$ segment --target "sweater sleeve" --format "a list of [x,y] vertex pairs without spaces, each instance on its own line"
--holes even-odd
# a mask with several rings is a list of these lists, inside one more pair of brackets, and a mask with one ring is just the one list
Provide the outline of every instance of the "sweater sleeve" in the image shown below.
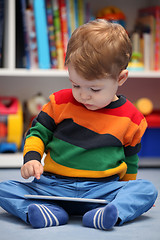
[[127,165],[127,171],[125,175],[122,180],[124,181],[135,180],[137,175],[139,158],[138,155],[137,155],[141,148],[141,139],[147,127],[147,123],[145,118],[144,117],[138,126],[137,124],[137,128],[133,135],[134,136],[130,138],[130,143],[126,146],[124,146],[125,159],[124,160]]
[[53,132],[56,127],[56,125],[54,119],[52,118],[50,113],[52,112],[52,105],[50,101],[49,103],[44,106],[42,110],[38,115],[33,121],[32,123],[32,127],[29,130],[26,136],[23,154],[24,158],[24,163],[25,163],[31,160],[36,160],[41,161],[41,159],[44,153],[47,149],[47,145],[51,140],[51,139],[53,136]]

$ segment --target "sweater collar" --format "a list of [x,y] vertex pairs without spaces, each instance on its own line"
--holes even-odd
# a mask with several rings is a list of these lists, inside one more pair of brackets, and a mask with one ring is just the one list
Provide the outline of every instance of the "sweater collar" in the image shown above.
[[118,100],[115,101],[110,103],[110,104],[105,107],[105,109],[112,109],[117,108],[125,104],[126,102],[126,97],[125,97],[122,95],[118,95],[117,98],[118,96]]

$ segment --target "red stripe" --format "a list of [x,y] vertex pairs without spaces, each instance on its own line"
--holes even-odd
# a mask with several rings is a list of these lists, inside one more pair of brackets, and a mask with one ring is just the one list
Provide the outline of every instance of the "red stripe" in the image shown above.
[[121,106],[117,108],[111,109],[104,109],[98,110],[99,112],[110,115],[115,116],[123,117],[127,117],[131,119],[133,123],[134,123],[138,125],[139,125],[142,120],[144,117],[130,101],[126,100],[126,103]]
[[[126,103],[121,106],[120,107],[111,109],[107,108],[101,109],[94,112],[97,112],[102,113],[114,116],[125,117],[126,117],[130,118],[132,122],[138,125],[139,125],[141,121],[144,117],[130,101],[126,100]],[[78,103],[74,98],[72,94],[72,89],[64,89],[54,93],[55,99],[57,105],[71,103],[78,106],[82,106],[82,104]]]

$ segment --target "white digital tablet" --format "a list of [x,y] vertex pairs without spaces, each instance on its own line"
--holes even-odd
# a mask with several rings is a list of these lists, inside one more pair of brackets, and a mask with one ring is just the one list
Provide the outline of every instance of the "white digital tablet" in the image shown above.
[[82,198],[66,197],[53,196],[39,195],[24,195],[25,198],[28,199],[46,200],[52,200],[67,201],[81,202],[85,202],[96,203],[107,204],[108,202],[107,200],[101,199],[96,199]]

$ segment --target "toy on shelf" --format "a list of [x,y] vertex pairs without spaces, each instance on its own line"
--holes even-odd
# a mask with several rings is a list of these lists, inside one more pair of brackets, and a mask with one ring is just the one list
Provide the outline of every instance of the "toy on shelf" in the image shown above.
[[99,10],[96,17],[98,18],[105,19],[111,22],[121,24],[125,29],[126,25],[126,18],[123,12],[118,8],[114,6],[109,6],[107,7],[102,8],[104,9]]
[[153,104],[151,100],[147,98],[142,98],[138,99],[135,103],[135,105],[140,112],[144,115],[148,115],[152,113],[153,109]]
[[142,59],[142,56],[140,52],[133,52],[132,55],[131,60],[128,65],[128,68],[126,68],[130,71],[144,71],[144,65],[141,59]]
[[25,102],[25,107],[24,105],[25,112],[24,110],[25,118],[24,116],[25,124],[24,131],[26,132],[31,126],[31,124],[33,120],[38,114],[41,110],[43,105],[47,103],[49,101],[40,93],[39,93],[35,95],[31,98]]
[[160,133],[160,110],[155,110],[152,101],[148,98],[141,98],[136,101],[135,105],[142,114],[145,115],[145,116],[148,126],[142,138],[141,145],[141,151],[139,152],[139,156],[142,157],[160,157],[160,149],[159,145]]
[[17,98],[13,97],[0,97],[0,151],[1,153],[8,152],[15,152],[20,148],[22,144],[23,130],[23,118],[22,107],[20,102]]

